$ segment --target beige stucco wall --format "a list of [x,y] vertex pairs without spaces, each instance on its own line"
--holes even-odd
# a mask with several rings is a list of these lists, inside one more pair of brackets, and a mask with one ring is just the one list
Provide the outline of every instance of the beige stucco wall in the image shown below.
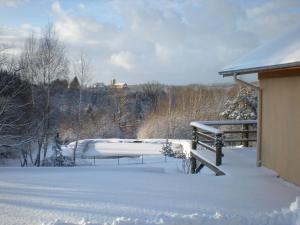
[[261,73],[259,74],[260,86],[262,89],[262,110],[261,151],[262,165],[275,171],[284,179],[300,186],[300,69],[292,71],[284,71]]

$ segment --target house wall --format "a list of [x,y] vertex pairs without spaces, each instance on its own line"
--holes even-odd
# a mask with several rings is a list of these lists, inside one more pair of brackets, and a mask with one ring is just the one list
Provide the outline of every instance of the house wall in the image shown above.
[[261,155],[262,165],[275,171],[284,179],[300,186],[300,69],[273,71],[259,73],[260,86],[262,90],[262,115],[261,119],[262,124],[261,137]]

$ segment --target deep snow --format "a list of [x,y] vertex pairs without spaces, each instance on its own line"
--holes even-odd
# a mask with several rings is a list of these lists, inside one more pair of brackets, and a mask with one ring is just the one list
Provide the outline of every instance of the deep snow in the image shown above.
[[[207,169],[196,175],[182,173],[181,160],[168,158],[166,164],[163,157],[159,152],[162,141],[156,140],[146,143],[126,144],[131,140],[94,140],[91,148],[86,148],[83,153],[109,151],[105,153],[124,151],[144,154],[143,165],[140,158],[129,159],[121,158],[118,166],[116,159],[96,159],[96,166],[80,166],[73,168],[60,168],[56,167],[40,168],[34,168],[4,167],[0,168],[1,177],[0,182],[0,224],[6,225],[17,224],[73,225],[100,224],[196,224],[273,224],[300,225],[300,207],[299,200],[295,198],[300,195],[300,188],[288,183],[276,177],[275,173],[267,169],[255,167],[255,151],[251,149],[226,149],[222,168],[228,175],[217,177]],[[153,145],[153,154],[149,154],[149,146]],[[183,141],[186,149],[189,144]]]

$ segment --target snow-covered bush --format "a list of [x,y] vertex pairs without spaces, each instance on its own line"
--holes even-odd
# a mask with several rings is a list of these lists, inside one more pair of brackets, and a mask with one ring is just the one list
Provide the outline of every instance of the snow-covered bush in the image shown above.
[[228,100],[225,104],[225,110],[220,115],[226,119],[237,120],[242,120],[257,119],[257,107],[258,103],[257,94],[255,90],[247,88],[242,88],[234,100]]
[[48,166],[48,167],[52,166],[65,167],[74,166],[73,159],[71,157],[67,156],[63,156],[57,157],[55,155],[51,155],[53,156],[47,158],[42,162],[43,166]]
[[164,144],[163,144],[161,152],[164,156],[174,157],[175,156],[174,152],[172,148],[172,143],[168,141],[168,138]]
[[[169,142],[167,138],[165,144],[163,144],[161,152],[165,157],[167,156],[182,159],[182,168],[180,171],[188,174],[190,171],[190,162],[189,157],[187,157],[183,150],[183,146],[180,144],[174,144],[172,147],[172,142]],[[166,157],[165,160],[166,162]]]
[[174,144],[172,147],[172,142],[170,142],[169,143],[168,138],[164,144],[163,144],[161,152],[164,156],[167,156],[177,158],[185,158],[185,154],[184,154],[182,145],[180,144]]
[[55,137],[55,142],[52,147],[52,155],[48,157],[45,158],[42,163],[43,166],[54,166],[63,167],[74,166],[74,161],[72,157],[70,156],[63,155],[61,141],[56,138]]

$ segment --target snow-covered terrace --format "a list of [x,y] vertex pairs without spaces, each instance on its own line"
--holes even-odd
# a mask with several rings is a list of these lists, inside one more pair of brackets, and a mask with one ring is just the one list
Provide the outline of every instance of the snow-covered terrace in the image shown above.
[[[195,121],[190,123],[193,129],[192,136],[192,144],[190,152],[191,164],[191,173],[197,173],[205,166],[211,169],[218,176],[227,174],[221,169],[217,167],[222,165],[222,159],[224,156],[223,146],[227,144],[238,143],[243,143],[245,147],[249,147],[249,142],[257,142],[257,128],[257,120],[221,120],[219,121]],[[204,156],[202,154],[203,151],[197,151],[198,147],[202,149],[208,150],[214,154],[214,158],[208,159]],[[227,129],[220,129],[220,126],[227,127]],[[252,137],[248,136],[251,135]]]

